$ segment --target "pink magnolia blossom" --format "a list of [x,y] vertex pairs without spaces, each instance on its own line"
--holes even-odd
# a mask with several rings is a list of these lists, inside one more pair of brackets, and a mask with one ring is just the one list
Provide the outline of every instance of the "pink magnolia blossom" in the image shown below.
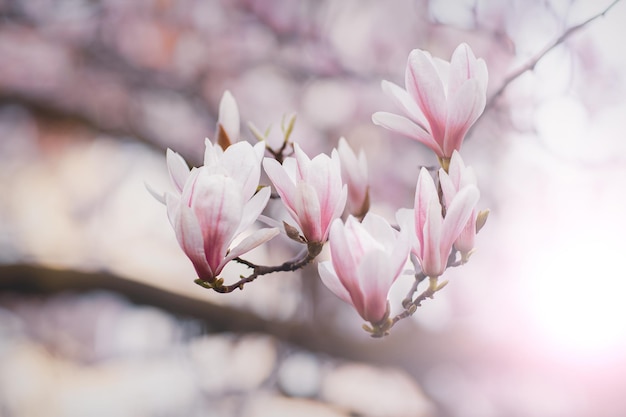
[[383,321],[388,315],[388,294],[392,285],[401,273],[407,260],[410,246],[407,233],[400,233],[392,228],[384,218],[369,212],[360,223],[354,216],[349,216],[344,226],[340,219],[334,221],[331,228],[329,242],[332,260],[319,263],[318,270],[323,283],[340,298],[353,306],[362,318],[374,324]]
[[[474,171],[471,167],[466,167],[458,152],[454,151],[452,155],[449,168],[447,173],[441,168],[439,174],[440,182],[446,205],[449,206],[457,194],[465,187],[469,185],[476,186],[477,183]],[[467,259],[474,246],[475,241],[477,212],[474,207],[465,226],[454,243],[454,247],[461,253],[463,259]]]
[[327,240],[331,222],[342,214],[346,203],[347,187],[342,183],[340,163],[337,151],[333,150],[331,157],[321,154],[311,160],[296,143],[294,149],[295,157],[289,157],[285,159],[282,165],[272,158],[264,158],[263,165],[266,172],[275,187],[291,217],[295,220],[307,242],[315,242],[322,243]]
[[341,164],[341,172],[343,181],[348,187],[348,197],[347,202],[348,212],[356,217],[361,218],[369,211],[369,188],[367,167],[367,163],[364,152],[360,151],[358,157],[343,136],[339,141],[338,148],[337,148]]
[[432,57],[428,52],[416,49],[410,53],[406,69],[405,80],[406,90],[388,81],[382,81],[382,88],[395,102],[405,115],[401,115],[385,112],[377,112],[372,117],[373,122],[388,129],[415,139],[432,149],[440,159],[445,160],[450,158],[454,150],[459,150],[467,132],[484,110],[486,102],[486,93],[488,73],[484,60],[476,58],[468,45],[463,43],[456,48],[450,62]]
[[422,168],[417,181],[414,210],[400,209],[396,216],[402,230],[412,231],[412,251],[419,261],[422,271],[425,275],[434,278],[440,276],[446,269],[448,257],[451,251],[453,244],[465,226],[479,198],[479,191],[475,185],[467,185],[458,192],[447,207],[445,219],[442,214],[442,208],[434,181],[426,169]]
[[239,142],[240,138],[240,118],[237,104],[232,94],[227,89],[224,93],[220,102],[218,118],[215,135],[215,140],[224,150],[233,143]]
[[260,165],[264,148],[262,143],[252,147],[248,142],[240,142],[228,147],[225,151],[207,140],[205,155],[204,166],[188,170],[185,161],[177,154],[168,150],[168,166],[176,191],[165,195],[169,218],[181,247],[192,262],[200,279],[209,282],[214,281],[228,262],[267,241],[279,233],[278,228],[256,230],[231,248],[233,241],[256,221],[267,203],[270,195],[270,190],[267,186],[256,193],[260,176]]

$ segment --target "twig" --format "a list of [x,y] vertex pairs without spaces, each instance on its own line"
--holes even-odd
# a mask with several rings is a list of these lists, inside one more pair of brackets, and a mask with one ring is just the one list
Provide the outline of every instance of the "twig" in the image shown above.
[[287,261],[280,265],[276,266],[269,266],[257,265],[249,261],[239,258],[233,259],[237,262],[247,266],[253,270],[252,274],[246,277],[241,276],[240,280],[230,285],[223,285],[223,279],[219,278],[212,282],[204,281],[198,278],[194,282],[204,288],[213,290],[219,293],[229,293],[239,289],[243,289],[244,285],[255,280],[261,276],[276,272],[288,272],[295,271],[302,268],[314,260],[321,251],[323,244],[316,242],[307,244],[307,250],[303,252],[301,256],[293,260]]
[[605,10],[576,25],[569,28],[551,43],[546,46],[528,62],[505,78],[501,85],[489,99],[486,105],[486,109],[492,107],[497,100],[503,93],[506,88],[516,79],[526,72],[526,71],[533,70],[539,61],[549,52],[557,46],[564,42],[567,38],[593,21],[603,16],[621,0],[614,0]]

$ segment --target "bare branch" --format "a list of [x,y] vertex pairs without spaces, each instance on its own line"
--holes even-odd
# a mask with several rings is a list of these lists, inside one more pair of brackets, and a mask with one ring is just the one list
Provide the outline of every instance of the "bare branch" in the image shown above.
[[276,272],[291,272],[302,268],[314,260],[321,251],[323,244],[316,242],[310,242],[307,246],[307,250],[303,252],[300,257],[277,266],[266,266],[258,265],[240,258],[235,258],[235,261],[245,265],[253,270],[252,274],[246,277],[242,277],[236,283],[229,285],[223,285],[223,279],[219,278],[211,282],[205,281],[197,278],[194,282],[204,288],[213,290],[219,293],[229,293],[239,289],[243,289],[244,285],[255,280],[261,276]]
[[569,28],[556,39],[545,47],[532,58],[532,59],[505,78],[501,85],[487,101],[486,109],[491,108],[509,85],[516,79],[529,70],[533,70],[539,61],[548,53],[557,46],[564,42],[569,37],[595,20],[603,16],[621,0],[614,0],[606,9],[599,13],[576,25]]

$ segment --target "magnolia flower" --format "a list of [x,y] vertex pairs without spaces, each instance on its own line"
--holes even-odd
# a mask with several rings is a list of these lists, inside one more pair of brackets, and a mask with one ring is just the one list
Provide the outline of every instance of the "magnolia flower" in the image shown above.
[[487,68],[484,60],[476,58],[468,45],[463,43],[456,48],[450,62],[432,57],[428,52],[416,49],[410,53],[406,69],[405,80],[406,90],[388,81],[382,81],[382,88],[403,111],[404,116],[385,112],[377,112],[372,117],[373,122],[388,129],[415,139],[432,149],[440,159],[444,167],[454,150],[459,150],[467,132],[484,110],[486,102]]
[[361,218],[369,211],[369,190],[367,166],[367,162],[363,150],[359,152],[358,158],[348,143],[345,138],[341,137],[337,148],[341,164],[341,172],[343,181],[348,187],[348,197],[347,202],[348,212],[356,217]]
[[331,222],[342,214],[346,203],[347,193],[347,188],[342,182],[339,158],[337,151],[333,150],[331,157],[321,154],[310,160],[301,148],[295,143],[294,148],[295,157],[289,157],[285,159],[282,165],[272,158],[264,158],[263,165],[266,172],[276,189],[291,217],[295,220],[307,242],[324,243],[327,239]]
[[233,143],[239,142],[240,138],[240,120],[238,107],[236,102],[230,91],[225,91],[220,102],[218,118],[215,135],[216,142],[224,149],[225,149]]
[[263,152],[263,145],[259,144],[253,148],[248,142],[240,142],[228,147],[225,151],[207,140],[206,146],[204,166],[187,170],[185,161],[177,154],[168,151],[168,167],[176,190],[176,194],[166,193],[165,198],[169,218],[181,247],[193,263],[199,278],[208,282],[213,282],[228,262],[267,241],[279,233],[278,229],[262,229],[254,232],[231,248],[233,241],[256,221],[270,198],[270,188],[263,188],[255,194],[260,176],[260,165]]
[[[471,167],[466,167],[458,152],[454,151],[451,158],[449,169],[447,174],[443,169],[440,169],[439,176],[440,182],[446,204],[448,207],[460,190],[469,185],[476,186],[477,183],[474,171]],[[476,231],[477,210],[474,208],[465,226],[454,243],[454,247],[461,253],[462,259],[467,260],[474,247]]]
[[362,318],[374,324],[382,322],[388,317],[388,304],[387,299],[390,288],[401,273],[406,262],[409,251],[408,235],[394,230],[384,218],[369,212],[360,224],[354,216],[349,216],[344,226],[340,219],[334,221],[331,228],[329,241],[331,256],[331,261],[320,262],[318,269],[322,281],[334,294],[354,307]]
[[396,216],[402,230],[409,230],[412,240],[412,252],[417,257],[423,273],[430,278],[437,278],[445,271],[449,254],[455,241],[465,226],[479,198],[479,192],[476,186],[469,184],[461,188],[447,205],[445,219],[442,214],[442,209],[434,182],[427,170],[422,168],[417,181],[414,210],[402,209],[398,211]]

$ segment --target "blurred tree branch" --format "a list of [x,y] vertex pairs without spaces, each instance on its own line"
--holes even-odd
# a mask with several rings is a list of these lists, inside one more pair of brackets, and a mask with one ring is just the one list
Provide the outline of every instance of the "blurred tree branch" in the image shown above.
[[601,12],[576,25],[573,26],[564,31],[559,37],[547,45],[525,64],[506,77],[498,88],[487,101],[486,110],[492,107],[498,99],[504,92],[509,85],[527,71],[533,70],[539,61],[553,49],[561,44],[571,36],[592,22],[606,15],[620,0],[615,0]]
[[[438,358],[449,360],[461,354],[471,355],[471,338],[461,332],[431,334],[421,333],[420,329],[408,323],[395,331],[382,342],[371,338],[359,329],[358,336],[352,336],[337,326],[332,313],[306,321],[294,319],[282,321],[264,319],[250,312],[177,294],[130,280],[105,272],[91,272],[51,269],[43,266],[29,265],[0,266],[0,294],[16,293],[34,296],[48,296],[63,292],[85,293],[97,290],[111,291],[120,294],[136,304],[154,306],[180,318],[193,318],[205,323],[209,332],[260,333],[270,335],[281,341],[315,352],[356,361],[364,361],[390,366],[412,367],[406,370],[415,376],[429,367]],[[415,347],[409,340],[419,340],[419,354],[416,354]],[[462,351],[454,347],[461,343],[469,348]]]

